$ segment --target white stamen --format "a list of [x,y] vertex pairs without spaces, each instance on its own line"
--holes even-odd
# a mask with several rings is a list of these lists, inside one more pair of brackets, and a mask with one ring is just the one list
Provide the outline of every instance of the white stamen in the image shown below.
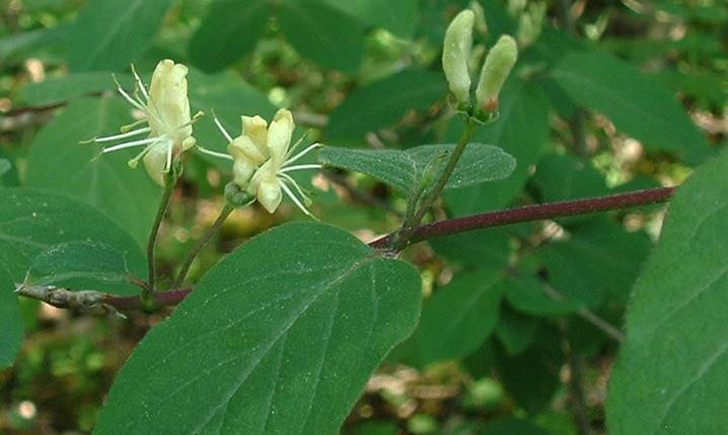
[[231,136],[225,129],[222,125],[218,118],[213,114],[213,118],[215,123],[223,135],[229,143],[233,142],[233,138]]
[[144,118],[136,121],[130,124],[122,126],[120,129],[121,133],[126,133],[133,129],[135,127],[142,124],[148,123],[148,119]]
[[147,101],[149,100],[149,96],[143,83],[141,79],[137,73],[133,64],[131,64],[131,69],[135,78],[137,85],[141,91],[142,94]]
[[300,145],[308,136],[309,132],[305,131],[301,137],[290,147],[286,155],[286,158],[289,158],[290,156]]
[[150,144],[156,142],[159,138],[150,138],[142,140],[129,142],[109,147],[103,149],[102,153],[106,153],[128,148]]
[[322,147],[321,143],[316,143],[308,147],[293,157],[288,159],[285,163],[284,161],[284,166],[293,163],[298,160],[304,156],[308,153],[315,149]]
[[112,75],[112,76],[114,80],[117,85],[117,89],[120,94],[131,104],[138,109],[145,113],[147,113],[146,107],[145,109],[142,104],[134,99],[125,92],[121,86],[121,85],[113,74]]
[[279,173],[283,173],[290,172],[298,170],[307,169],[321,169],[323,166],[319,164],[305,164],[303,165],[297,165],[286,167],[285,167],[279,171]]
[[141,159],[155,146],[160,142],[166,138],[165,136],[161,136],[153,139],[156,141],[152,143],[148,146],[135,157],[133,159],[129,160],[128,164],[132,169],[136,167]]
[[198,145],[196,147],[201,153],[206,154],[211,156],[228,160],[233,161],[233,157],[227,154],[213,151],[202,147]]
[[96,142],[107,142],[122,139],[144,133],[150,132],[151,128],[147,127],[124,133],[116,135],[97,138],[95,138],[90,141],[86,141],[83,143]]
[[311,214],[300,202],[291,191],[284,183],[279,180],[279,183],[282,189],[290,198],[299,209],[305,214],[315,219],[317,218]]
[[292,184],[300,195],[304,200],[306,203],[311,202],[311,199],[305,194],[300,186],[292,177],[287,174],[283,173],[279,173],[278,175],[286,180]]

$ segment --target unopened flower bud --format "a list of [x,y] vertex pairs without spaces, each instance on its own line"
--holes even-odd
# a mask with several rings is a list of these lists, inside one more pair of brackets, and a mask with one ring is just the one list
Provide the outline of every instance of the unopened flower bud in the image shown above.
[[459,102],[469,102],[469,98],[471,81],[468,70],[468,62],[472,45],[472,32],[475,16],[471,10],[464,10],[455,17],[447,29],[444,40],[444,46],[442,60],[443,68],[451,91]]
[[498,96],[503,85],[516,62],[518,53],[516,41],[510,36],[505,35],[500,38],[487,55],[481,74],[479,83],[476,92],[477,101],[480,108],[488,112],[493,112],[497,108],[498,100]]

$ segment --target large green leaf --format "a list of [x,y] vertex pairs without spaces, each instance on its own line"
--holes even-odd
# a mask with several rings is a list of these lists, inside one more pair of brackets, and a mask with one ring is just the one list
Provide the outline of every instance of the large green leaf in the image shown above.
[[70,64],[74,71],[97,70],[111,71],[125,69],[148,47],[162,20],[174,0],[93,0],[83,10],[75,23],[70,40],[71,51],[69,57]]
[[511,241],[506,228],[491,228],[485,230],[473,231],[441,237],[429,240],[429,244],[435,249],[438,254],[445,256],[448,260],[472,267],[478,267],[485,266],[497,268],[506,268],[509,264],[509,258],[511,251]]
[[65,193],[83,200],[105,212],[127,230],[142,244],[147,238],[155,215],[161,188],[152,182],[142,166],[134,170],[130,169],[127,163],[141,148],[119,151],[99,156],[100,146],[92,144],[82,144],[78,142],[98,136],[114,134],[119,131],[119,127],[132,121],[129,106],[119,98],[86,98],[75,100],[52,122],[42,130],[34,140],[28,164],[28,186]]
[[709,435],[724,434],[728,423],[728,323],[724,320],[728,307],[728,257],[728,153],[723,153],[720,157],[699,168],[678,190],[668,209],[660,242],[643,269],[635,286],[627,320],[627,339],[622,348],[612,376],[607,412],[610,434],[617,435],[640,433],[645,435],[660,434]]
[[507,179],[501,181],[473,186],[464,189],[454,190],[446,194],[447,203],[453,214],[458,216],[478,213],[502,208],[512,203],[521,192],[532,170],[532,166],[536,164],[544,149],[549,131],[549,106],[547,98],[541,89],[534,84],[511,78],[501,92],[500,115],[496,122],[480,129],[474,136],[473,140],[496,145],[515,157],[517,163],[512,175]]
[[265,0],[217,0],[210,5],[210,10],[190,42],[189,49],[191,61],[198,68],[207,72],[214,72],[222,70],[252,50],[259,38],[264,32],[270,16],[270,8]]
[[556,66],[552,72],[554,78],[572,98],[587,107],[603,113],[613,121],[617,128],[643,142],[647,148],[662,150],[685,152],[687,157],[695,160],[706,154],[709,148],[707,141],[673,96],[659,85],[657,81],[641,73],[637,68],[606,53],[592,51],[568,54]]
[[0,268],[0,370],[12,365],[21,346],[23,335],[23,325],[17,297],[13,292],[15,285],[11,275],[4,268]]
[[[323,165],[358,171],[368,174],[407,193],[415,191],[432,161],[436,166],[438,161],[442,162],[432,175],[436,180],[450,154],[455,148],[455,144],[438,144],[436,145],[424,145],[404,150],[364,150],[335,147],[327,147],[320,151],[318,158]],[[470,143],[467,147],[446,185],[448,189],[459,188],[482,182],[503,179],[510,175],[516,164],[513,158],[498,147],[477,143]]]
[[224,259],[199,282],[192,294],[179,306],[171,318],[147,334],[121,372],[110,393],[95,433],[101,435],[122,432],[126,434],[303,434],[334,435],[362,391],[368,378],[390,349],[414,330],[419,313],[421,286],[417,272],[407,263],[379,257],[373,250],[343,230],[316,223],[283,225],[252,240]]
[[425,110],[444,97],[447,91],[447,84],[443,75],[429,71],[413,69],[409,69],[366,85],[355,91],[332,113],[326,133],[328,140],[346,140],[359,139],[369,132],[390,126],[399,120],[410,110]]
[[[30,265],[37,256],[50,248],[71,242],[95,243],[113,248],[125,262],[122,267],[138,277],[146,277],[147,269],[145,258],[138,244],[113,221],[89,205],[63,195],[50,192],[27,189],[9,188],[0,190],[0,236],[0,269],[5,269],[16,282],[22,282]],[[137,294],[139,289],[131,284],[126,283],[114,286],[115,292],[121,294]],[[103,292],[107,288],[92,288]]]
[[276,4],[276,13],[281,25],[281,29],[288,41],[301,55],[310,59],[326,68],[339,69],[348,73],[356,73],[363,58],[365,41],[364,36],[364,29],[359,21],[344,13],[324,3],[313,0],[293,0]]
[[500,284],[504,276],[503,272],[497,269],[483,268],[476,272],[464,273],[455,277],[451,283],[444,287],[430,300],[424,305],[421,322],[413,339],[417,344],[422,363],[462,358],[475,351],[491,334],[497,323],[502,292]]

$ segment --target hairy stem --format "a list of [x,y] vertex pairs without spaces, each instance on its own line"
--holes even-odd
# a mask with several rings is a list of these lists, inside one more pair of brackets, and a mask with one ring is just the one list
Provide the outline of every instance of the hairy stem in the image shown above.
[[[534,205],[498,211],[442,221],[417,227],[406,240],[407,245],[434,238],[487,228],[531,221],[595,213],[611,210],[628,208],[636,206],[667,202],[674,193],[676,188],[670,187],[644,190],[601,197]],[[398,233],[392,233],[369,244],[376,248],[385,249],[390,248],[394,240],[398,237]]]
[[219,215],[211,227],[206,232],[202,238],[197,242],[185,260],[176,280],[175,281],[172,287],[175,288],[180,287],[186,277],[190,267],[196,257],[202,249],[219,230],[228,216],[234,211],[234,207],[226,202]]
[[176,183],[176,177],[173,175],[165,177],[165,185],[162,197],[159,206],[150,234],[147,247],[147,253],[149,273],[148,286],[142,293],[142,299],[146,301],[150,301],[152,296],[156,290],[156,275],[155,252],[156,241],[160,226],[169,203],[170,198],[174,190]]

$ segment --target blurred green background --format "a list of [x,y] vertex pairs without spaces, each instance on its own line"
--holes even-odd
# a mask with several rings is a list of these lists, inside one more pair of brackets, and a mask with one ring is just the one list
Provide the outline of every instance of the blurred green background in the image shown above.
[[[64,192],[100,208],[143,244],[152,222],[160,192],[141,169],[132,172],[125,163],[133,152],[94,159],[99,149],[78,141],[111,133],[131,120],[130,110],[115,93],[111,72],[128,86],[132,62],[146,82],[159,59],[170,58],[188,65],[191,109],[216,113],[230,132],[240,132],[240,115],[271,116],[279,106],[292,109],[301,134],[335,147],[396,148],[455,141],[462,127],[446,100],[447,85],[440,67],[441,43],[447,23],[468,2],[436,0],[89,0],[4,0],[0,15],[0,186],[25,186]],[[605,433],[603,418],[608,376],[619,343],[593,325],[593,315],[620,328],[631,285],[660,228],[662,208],[656,208],[531,224],[446,238],[407,250],[405,257],[420,267],[428,297],[419,331],[390,356],[341,431],[353,435],[435,434],[552,434]],[[471,214],[516,205],[569,199],[681,183],[694,167],[725,146],[728,129],[728,8],[722,0],[523,1],[479,0],[487,20],[487,32],[476,31],[475,52],[482,54],[501,33],[516,35],[522,54],[502,94],[499,121],[479,131],[475,140],[501,146],[519,160],[511,179],[453,191],[435,210],[438,218]],[[69,434],[90,432],[115,374],[147,330],[165,316],[134,315],[127,321],[79,316],[23,300],[27,337],[15,367],[0,372],[0,434]],[[314,196],[313,211],[322,221],[344,227],[367,241],[398,227],[406,200],[375,179],[338,170],[300,178]],[[228,165],[191,154],[161,233],[161,267],[168,277],[223,204],[222,190],[230,175]],[[223,255],[269,227],[303,216],[288,202],[273,216],[256,205],[235,213],[194,264],[191,279],[196,280]],[[226,144],[208,115],[195,126],[195,138],[204,146],[222,152]],[[467,337],[456,341],[441,331],[466,327]],[[487,291],[496,280],[499,291]],[[554,293],[567,302],[554,303]]]

